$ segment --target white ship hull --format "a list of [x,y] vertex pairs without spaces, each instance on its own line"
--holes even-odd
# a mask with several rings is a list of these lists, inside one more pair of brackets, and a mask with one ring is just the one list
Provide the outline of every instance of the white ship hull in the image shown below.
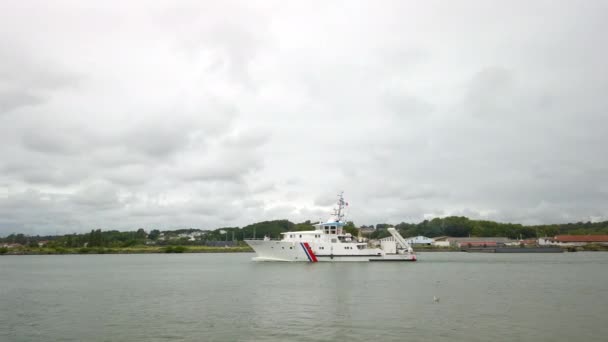
[[254,250],[257,255],[253,260],[258,261],[301,262],[358,262],[381,261],[416,261],[416,256],[412,253],[385,253],[381,248],[353,249],[345,250],[343,245],[350,245],[348,244],[335,244],[335,246],[327,246],[327,244],[320,244],[304,242],[252,240],[245,240]]

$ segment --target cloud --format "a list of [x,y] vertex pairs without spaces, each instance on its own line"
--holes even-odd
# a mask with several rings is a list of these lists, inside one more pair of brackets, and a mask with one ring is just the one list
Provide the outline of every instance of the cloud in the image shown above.
[[233,226],[282,217],[301,222],[326,216],[340,190],[350,203],[348,217],[360,224],[415,222],[431,217],[454,214],[505,221],[536,223],[588,220],[606,217],[608,166],[603,146],[607,146],[608,76],[604,66],[608,51],[597,36],[608,29],[603,1],[589,1],[584,7],[565,1],[558,4],[466,1],[457,3],[359,2],[313,4],[304,3],[228,1],[217,4],[189,1],[173,4],[162,2],[131,3],[117,7],[111,4],[41,3],[34,7],[15,4],[0,14],[3,27],[0,38],[0,235],[16,232],[41,233],[87,231],[93,228],[114,229]]
[[92,184],[87,185],[76,192],[70,198],[71,202],[77,205],[87,206],[99,210],[115,207],[119,204],[118,188],[106,181],[97,181]]
[[43,58],[22,46],[12,42],[13,37],[6,37],[0,34],[3,43],[0,47],[0,116],[8,114],[22,108],[27,108],[40,105],[50,100],[56,91],[74,86],[79,80],[79,76],[64,69],[60,64],[51,62],[44,62]]
[[39,104],[44,101],[39,97],[28,93],[15,90],[6,89],[6,90],[0,92],[0,115],[7,113],[15,109],[25,106],[30,106]]

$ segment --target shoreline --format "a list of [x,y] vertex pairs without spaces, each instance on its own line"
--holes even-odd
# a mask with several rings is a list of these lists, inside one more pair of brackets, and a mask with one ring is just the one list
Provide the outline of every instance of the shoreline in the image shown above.
[[[226,247],[194,246],[141,246],[116,248],[102,247],[62,248],[28,248],[8,249],[0,251],[0,256],[21,255],[79,255],[102,254],[172,254],[195,253],[254,253],[254,250],[248,246]],[[456,248],[419,248],[414,249],[415,253],[447,253],[458,252],[463,253],[468,251]],[[579,247],[575,248],[564,248],[563,252],[608,252],[608,248],[590,248]]]
[[218,247],[196,246],[170,246],[156,247],[143,246],[141,247],[115,248],[96,247],[92,248],[22,248],[14,250],[10,249],[3,253],[0,253],[0,256],[7,255],[78,255],[101,254],[172,254],[195,253],[253,253],[253,249],[249,247]]

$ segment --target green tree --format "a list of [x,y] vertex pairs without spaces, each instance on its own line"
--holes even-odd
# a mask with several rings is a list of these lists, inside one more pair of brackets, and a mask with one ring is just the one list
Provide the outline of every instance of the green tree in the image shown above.
[[23,245],[25,245],[27,242],[27,237],[23,234],[19,233],[21,234],[17,234],[14,238],[14,241],[12,242],[17,243]]
[[155,241],[157,240],[160,235],[160,231],[157,229],[153,229],[148,236],[149,239]]
[[345,232],[349,233],[354,236],[357,236],[359,231],[358,230],[355,225],[353,221],[348,221],[344,227],[343,228]]
[[380,223],[376,225],[376,230],[385,230],[390,227],[392,227],[392,225],[390,224],[384,223]]
[[143,242],[146,238],[147,235],[144,229],[143,228],[139,228],[136,232],[135,235],[135,239]]
[[67,235],[65,238],[65,246],[68,247],[74,247],[74,239],[72,235]]
[[449,236],[460,237],[464,237],[470,235],[472,228],[472,224],[468,218],[462,217],[451,216],[444,218],[445,227],[444,230],[445,234]]
[[313,225],[310,220],[308,220],[303,222],[295,224],[294,228],[292,229],[295,231],[303,231],[312,230],[314,229]]
[[248,238],[252,238],[255,231],[255,237],[260,238],[265,236],[274,237],[280,237],[280,233],[288,231],[293,231],[295,224],[287,220],[275,220],[273,221],[265,221],[257,223],[243,227],[241,231],[244,237]]
[[86,246],[91,247],[100,247],[104,246],[103,236],[102,233],[101,229],[96,229],[98,230],[92,230],[89,234],[88,245]]

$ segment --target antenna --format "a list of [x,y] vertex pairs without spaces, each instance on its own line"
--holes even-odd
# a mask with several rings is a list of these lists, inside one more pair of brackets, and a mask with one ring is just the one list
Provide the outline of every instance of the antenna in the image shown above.
[[343,211],[345,206],[345,202],[343,198],[343,191],[341,191],[338,195],[338,207],[336,212],[336,216],[338,221],[342,221],[344,217]]

